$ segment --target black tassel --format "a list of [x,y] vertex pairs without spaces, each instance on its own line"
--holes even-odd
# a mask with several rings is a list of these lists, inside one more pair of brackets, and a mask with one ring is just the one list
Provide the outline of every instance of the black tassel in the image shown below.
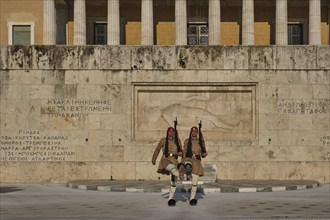
[[192,143],[191,134],[191,130],[190,133],[187,147],[187,151],[185,156],[189,158],[193,157],[192,156]]
[[202,122],[200,120],[199,127],[199,143],[201,150],[202,154],[206,153],[205,143],[201,130],[202,126]]
[[164,151],[165,157],[168,157],[168,132],[167,130],[166,135],[165,147]]

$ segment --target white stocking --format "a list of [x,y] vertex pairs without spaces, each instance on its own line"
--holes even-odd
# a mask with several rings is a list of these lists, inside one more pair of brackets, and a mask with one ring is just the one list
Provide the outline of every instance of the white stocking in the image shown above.
[[192,184],[191,191],[190,202],[193,198],[194,200],[196,195],[198,184],[198,182],[199,176],[195,174],[192,174]]
[[176,189],[176,180],[177,178],[171,174],[170,176],[171,182],[170,180],[171,185],[169,195],[169,199],[167,200],[171,200],[174,196]]
[[174,164],[169,164],[165,169],[170,172],[170,173],[176,177],[179,177],[179,173]]

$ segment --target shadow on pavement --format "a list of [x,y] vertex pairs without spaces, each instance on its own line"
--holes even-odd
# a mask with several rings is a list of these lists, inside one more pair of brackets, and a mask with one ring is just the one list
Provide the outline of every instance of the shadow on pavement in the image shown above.
[[0,193],[8,193],[18,191],[22,191],[23,189],[16,187],[0,187]]

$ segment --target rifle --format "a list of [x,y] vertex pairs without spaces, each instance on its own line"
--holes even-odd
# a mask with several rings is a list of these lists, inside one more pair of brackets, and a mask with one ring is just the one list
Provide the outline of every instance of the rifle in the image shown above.
[[174,127],[175,135],[174,139],[175,143],[177,146],[177,151],[178,153],[181,152],[181,147],[179,141],[177,129],[177,124],[178,124],[177,120],[177,116],[174,122]]
[[199,146],[200,144],[202,154],[205,153],[206,153],[206,151],[204,139],[201,131],[202,126],[202,122],[201,119],[199,124],[198,122],[199,126]]

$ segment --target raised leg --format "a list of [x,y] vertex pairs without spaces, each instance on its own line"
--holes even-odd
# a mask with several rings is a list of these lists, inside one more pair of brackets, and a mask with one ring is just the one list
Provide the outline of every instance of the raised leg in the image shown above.
[[169,164],[165,169],[170,172],[170,173],[176,177],[179,177],[179,173],[175,165],[173,164]]

